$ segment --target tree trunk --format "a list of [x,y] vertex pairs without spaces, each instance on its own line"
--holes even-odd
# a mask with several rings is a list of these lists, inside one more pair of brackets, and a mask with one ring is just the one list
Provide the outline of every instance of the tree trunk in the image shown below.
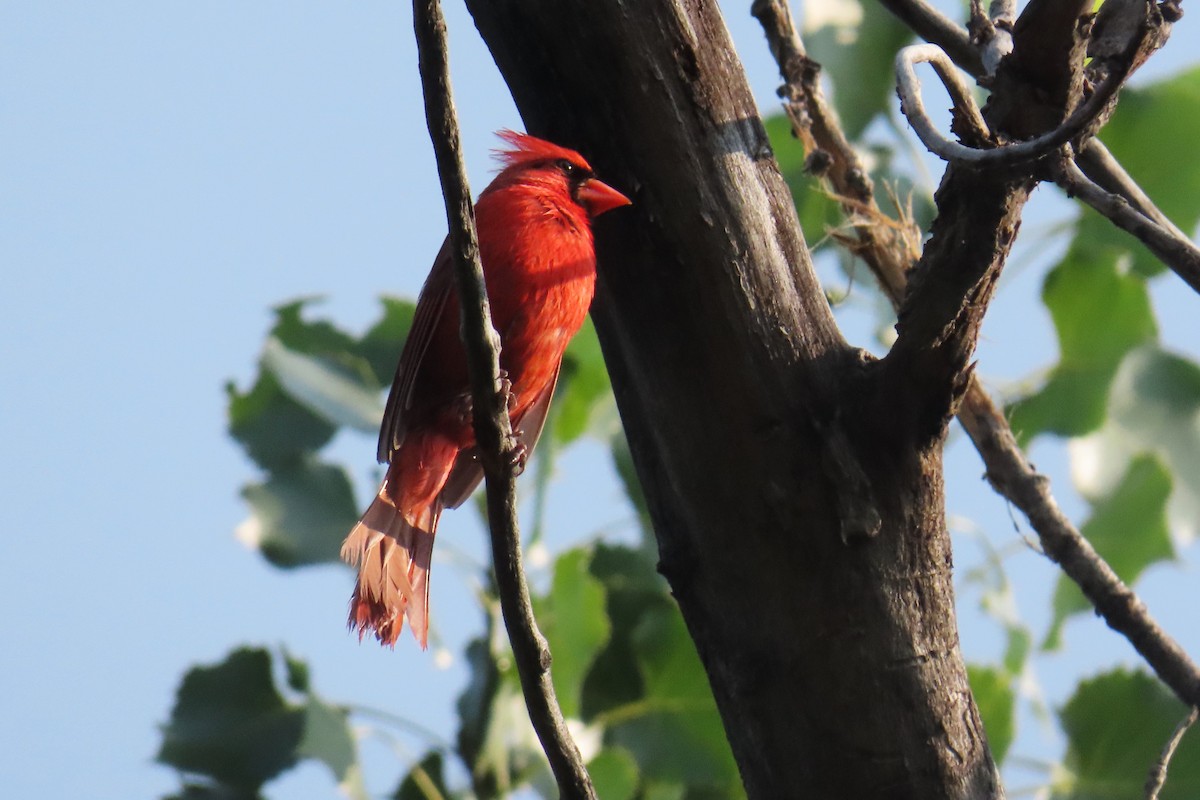
[[[1003,796],[958,648],[949,541],[945,522],[941,456],[947,421],[978,327],[938,347],[907,346],[905,359],[877,361],[843,341],[816,277],[791,202],[716,4],[702,0],[646,0],[636,3],[467,0],[531,132],[581,150],[605,180],[633,197],[634,209],[597,220],[600,279],[593,312],[625,427],[659,541],[661,563],[703,660],[750,798],[989,798]],[[991,253],[985,240],[979,267],[965,272],[967,304],[985,305],[1007,242]],[[992,184],[1007,202],[988,219],[1012,233],[1025,191],[998,178]],[[910,324],[919,332],[931,322],[917,313]]]

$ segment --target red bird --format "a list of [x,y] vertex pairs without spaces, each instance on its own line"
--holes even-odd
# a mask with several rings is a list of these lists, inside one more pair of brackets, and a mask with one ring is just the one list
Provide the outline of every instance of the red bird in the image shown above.
[[[472,425],[470,393],[464,349],[459,334],[459,304],[448,243],[442,246],[418,299],[414,320],[401,356],[384,414],[377,455],[389,467],[378,494],[342,545],[341,557],[359,570],[351,601],[349,623],[362,636],[371,629],[382,644],[395,645],[406,615],[421,648],[427,647],[430,561],[437,524],[442,508],[462,505],[483,477]],[[504,168],[480,196],[475,209],[480,252],[493,323],[501,338],[500,364],[510,384],[510,416],[519,441],[530,453],[544,424],[566,346],[585,320],[594,292],[595,260],[591,219],[631,200],[595,178],[589,164],[576,152],[521,133],[502,130],[499,134],[512,148],[496,152]]]

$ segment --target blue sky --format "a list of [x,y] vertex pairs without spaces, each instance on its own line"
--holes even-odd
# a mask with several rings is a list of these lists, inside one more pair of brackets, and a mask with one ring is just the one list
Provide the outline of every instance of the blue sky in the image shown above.
[[[0,521],[0,686],[0,782],[11,797],[155,797],[177,786],[173,773],[151,762],[180,675],[192,663],[215,661],[240,642],[286,646],[312,663],[315,686],[333,700],[399,709],[445,735],[454,733],[453,703],[465,673],[404,641],[394,652],[356,643],[343,629],[350,574],[335,566],[280,573],[238,544],[232,532],[247,512],[236,492],[256,471],[225,434],[223,382],[249,383],[273,304],[298,296],[324,295],[320,313],[357,330],[375,320],[379,293],[415,296],[446,227],[424,121],[407,5],[366,1],[354,3],[5,3],[0,6],[0,365],[0,440],[5,443]],[[488,181],[494,129],[521,126],[506,89],[460,5],[447,6],[465,155],[476,192]],[[983,345],[983,372],[1011,379],[1052,361],[1054,351],[1045,312],[1036,303],[1037,269],[1019,270],[998,302]],[[550,513],[558,542],[592,531],[629,514],[598,447],[586,444],[567,456]],[[1008,512],[981,483],[977,456],[959,445],[950,456],[951,511],[1012,540]],[[437,562],[432,613],[453,656],[480,623],[469,597],[469,570]],[[725,6],[761,106],[772,108],[776,74],[754,24],[739,3]],[[1126,647],[1090,619],[1070,627],[1062,670],[1129,657]],[[1170,598],[1195,577],[1168,567],[1148,599],[1194,654],[1200,650],[1195,623]],[[1175,310],[1162,321],[1166,340],[1186,344],[1194,330],[1196,296],[1161,281],[1156,290]],[[440,544],[482,560],[483,538],[470,511],[445,515]],[[332,797],[333,783],[320,767],[310,765],[270,790],[275,797]],[[369,788],[389,791],[401,766],[388,747],[374,740],[366,746]],[[375,448],[369,437],[347,435],[334,443],[334,455],[370,473]],[[1043,616],[1050,570],[1028,555],[1029,617]],[[997,642],[986,624],[964,631],[964,645],[989,656]],[[1186,18],[1168,48],[1175,64],[1197,41]],[[1034,459],[1061,479],[1064,456],[1045,445]],[[1045,678],[1050,696],[1071,682],[1054,674]],[[401,761],[419,754],[420,740],[408,740]],[[977,557],[966,539],[958,562]],[[1081,507],[1064,488],[1068,509]]]

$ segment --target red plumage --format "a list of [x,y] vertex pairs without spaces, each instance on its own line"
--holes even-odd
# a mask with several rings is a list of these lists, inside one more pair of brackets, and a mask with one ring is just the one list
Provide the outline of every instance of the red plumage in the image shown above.
[[[370,629],[382,643],[394,645],[406,616],[421,647],[427,647],[430,557],[440,512],[464,503],[482,478],[472,426],[465,355],[459,332],[459,304],[448,246],[444,244],[422,289],[410,334],[402,351],[381,428],[377,457],[390,465],[378,494],[342,545],[342,558],[359,569],[348,621],[362,636]],[[578,153],[521,133],[503,131],[499,134],[511,147],[496,153],[504,168],[480,196],[475,208],[481,259],[493,323],[501,338],[500,362],[511,383],[510,417],[521,442],[531,452],[543,426],[566,345],[585,320],[594,290],[595,264],[591,218],[631,201],[595,178],[589,165]]]

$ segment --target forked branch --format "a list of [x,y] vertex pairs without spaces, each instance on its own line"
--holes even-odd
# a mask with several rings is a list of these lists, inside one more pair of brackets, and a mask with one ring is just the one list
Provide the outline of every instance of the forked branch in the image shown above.
[[[987,478],[998,492],[1026,515],[1043,545],[1045,552],[1063,567],[1064,573],[1080,586],[1111,627],[1127,637],[1159,677],[1186,703],[1195,706],[1200,698],[1200,671],[1177,643],[1158,626],[1140,600],[1124,585],[1059,508],[1050,491],[1049,481],[1031,466],[1018,446],[1006,418],[972,374],[957,415],[985,463]],[[787,86],[781,93],[813,108],[823,108],[817,75],[797,72],[794,63],[780,54],[803,49],[783,0],[759,0],[753,5]],[[912,254],[899,257],[891,241],[867,239],[856,252],[871,267],[894,306],[899,307],[904,295]],[[939,43],[958,52],[957,60],[966,55],[967,34],[919,0],[882,0],[890,8],[901,10],[901,19],[919,21],[913,28],[923,35],[937,35]],[[822,115],[823,124],[796,133],[813,147],[829,151],[834,160],[857,164],[857,158],[830,112]],[[1093,140],[1088,146],[1102,150],[1091,158],[1099,170],[1118,174],[1099,142]],[[852,187],[838,184],[836,172],[828,175],[837,194],[850,196]],[[864,198],[864,205],[881,215],[873,198]],[[824,135],[825,128],[832,128],[837,135]],[[1144,204],[1154,207],[1143,194]]]

